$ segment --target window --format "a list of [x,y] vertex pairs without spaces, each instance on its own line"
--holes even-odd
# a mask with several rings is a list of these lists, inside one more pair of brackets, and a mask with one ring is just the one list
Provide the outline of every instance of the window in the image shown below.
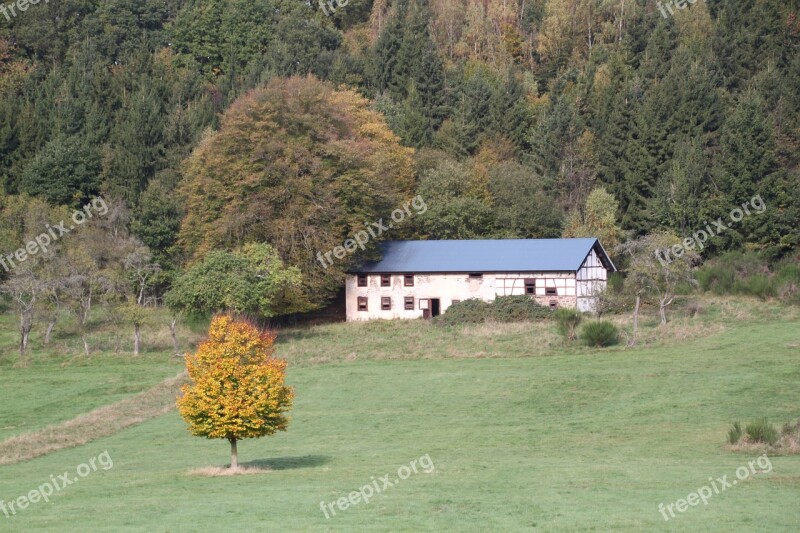
[[551,300],[549,303],[550,308],[553,309],[557,309],[558,307],[558,302],[554,300]]
[[536,280],[532,278],[529,278],[524,280],[525,288],[525,294],[530,295],[535,295],[536,291]]
[[405,310],[410,310],[414,311],[415,307],[414,297],[405,297],[404,302],[404,306]]
[[392,307],[391,302],[391,298],[389,297],[382,297],[381,300],[381,308],[383,311],[387,311],[391,310]]
[[558,295],[557,290],[556,288],[546,288],[546,295],[549,296],[556,296]]
[[358,311],[367,311],[368,309],[368,298],[366,297],[358,297]]
[[360,274],[358,275],[358,279],[357,286],[360,287],[367,287],[368,285],[368,276],[364,274]]
[[414,275],[412,274],[408,274],[404,275],[404,286],[407,287],[413,287],[414,285]]
[[389,275],[381,275],[381,287],[391,287],[391,276]]
[[483,274],[481,273],[470,273],[469,276],[470,279],[481,279],[483,278]]
[[452,305],[453,305],[457,304],[461,302],[462,301],[458,299],[454,299],[453,301],[452,299]]

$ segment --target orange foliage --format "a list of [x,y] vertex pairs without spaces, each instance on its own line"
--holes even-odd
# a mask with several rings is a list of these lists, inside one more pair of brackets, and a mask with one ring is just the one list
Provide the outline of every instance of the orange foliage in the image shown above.
[[284,385],[286,362],[272,357],[275,334],[268,332],[261,332],[250,324],[234,320],[228,316],[218,316],[213,319],[209,331],[209,338],[199,346],[197,353],[187,357],[187,367],[191,382],[182,388],[183,395],[177,402],[179,413],[189,425],[189,430],[196,436],[234,440],[245,438],[256,438],[286,430],[288,423],[286,412],[291,406],[294,393],[292,388]]

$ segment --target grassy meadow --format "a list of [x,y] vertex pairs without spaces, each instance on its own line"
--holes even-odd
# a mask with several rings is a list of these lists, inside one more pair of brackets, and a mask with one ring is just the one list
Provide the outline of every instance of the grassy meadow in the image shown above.
[[[101,469],[9,518],[0,513],[0,530],[7,531],[431,531],[728,531],[732,530],[793,531],[800,530],[800,456],[771,456],[772,471],[758,473],[665,522],[658,510],[724,475],[733,480],[737,468],[756,458],[753,454],[732,453],[723,446],[730,423],[765,416],[778,425],[800,417],[800,331],[796,309],[737,299],[706,300],[698,317],[677,309],[667,328],[657,328],[653,317],[644,320],[641,346],[595,349],[563,345],[551,323],[503,324],[442,328],[419,322],[322,325],[281,331],[276,353],[290,362],[288,380],[297,390],[288,433],[239,443],[241,462],[271,470],[265,474],[206,478],[191,470],[228,463],[229,444],[192,437],[175,411],[81,446],[0,468],[0,499],[8,502],[63,473],[107,451],[114,468]],[[34,355],[26,367],[15,366],[13,323],[4,315],[0,337],[0,440],[62,421],[149,388],[179,371],[183,362],[173,357],[156,325],[148,338],[155,339],[140,358],[106,349],[87,357],[63,354],[75,341],[66,332],[49,351],[34,341]],[[398,468],[427,454],[434,465],[433,472],[413,474],[382,493],[326,519],[319,502],[332,502],[387,474],[396,481]],[[629,332],[628,317],[616,317],[624,332]],[[186,329],[187,344],[197,341],[197,333]]]

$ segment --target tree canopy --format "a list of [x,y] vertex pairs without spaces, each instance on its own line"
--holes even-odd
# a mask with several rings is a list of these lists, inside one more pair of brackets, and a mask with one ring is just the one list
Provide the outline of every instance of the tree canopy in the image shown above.
[[340,262],[327,271],[319,265],[315,254],[331,250],[368,223],[387,216],[413,192],[412,149],[401,147],[398,137],[390,131],[381,115],[369,109],[369,101],[351,91],[335,89],[332,85],[312,77],[274,80],[242,97],[224,114],[219,131],[207,135],[185,163],[183,189],[187,214],[181,229],[180,242],[191,257],[198,257],[218,247],[229,248],[260,241],[269,243],[287,264],[303,271],[304,283],[295,308],[311,309],[337,289],[350,262]]

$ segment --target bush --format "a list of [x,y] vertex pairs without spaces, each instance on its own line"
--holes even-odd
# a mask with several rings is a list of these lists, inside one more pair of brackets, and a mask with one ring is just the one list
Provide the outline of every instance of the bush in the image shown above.
[[751,423],[746,426],[745,431],[751,441],[765,443],[773,445],[777,442],[779,437],[777,429],[771,424],[770,424],[766,418],[762,418]]
[[779,298],[783,301],[795,304],[800,304],[800,265],[796,264],[797,259],[790,259],[777,266],[776,275],[776,287]]
[[743,435],[743,431],[739,422],[735,422],[732,427],[728,432],[728,440],[729,444],[733,445],[737,444]]
[[707,262],[697,272],[697,279],[701,288],[705,291],[721,295],[747,295],[763,299],[778,298],[787,303],[800,304],[800,266],[797,256],[789,257],[778,263],[773,263],[753,252],[731,252]]
[[697,279],[702,289],[719,295],[730,294],[742,294],[741,290],[744,288],[740,283],[756,274],[768,271],[768,267],[766,261],[753,252],[730,252],[704,264],[697,272]]
[[529,296],[504,296],[496,298],[494,302],[487,302],[477,299],[469,299],[450,306],[444,314],[434,319],[434,323],[445,325],[477,324],[492,320],[498,322],[512,322],[529,321],[548,318],[552,318],[552,310],[539,304]]
[[585,324],[581,332],[581,338],[586,345],[592,347],[605,347],[614,345],[619,342],[619,333],[618,329],[613,323],[606,321],[598,321]]
[[435,318],[434,322],[440,322],[448,325],[465,324],[483,323],[487,318],[490,313],[490,304],[480,299],[469,299],[450,306],[445,313],[445,314]]
[[[617,273],[613,273],[609,278],[609,283],[607,289],[598,294],[597,306],[595,310],[599,316],[621,314],[629,312],[634,304],[634,299],[630,293],[624,289],[624,279]],[[611,279],[615,280],[612,286]]]
[[508,322],[529,321],[546,318],[551,318],[553,314],[552,310],[537,303],[534,299],[529,296],[502,296],[497,298],[490,304],[490,310],[492,318],[498,322]]
[[577,337],[576,330],[582,320],[582,317],[581,313],[574,309],[564,308],[558,308],[553,315],[556,321],[559,333],[568,341],[574,341]]
[[734,293],[757,297],[765,300],[776,296],[777,292],[772,279],[767,274],[756,274],[746,279],[738,282],[734,285]]

